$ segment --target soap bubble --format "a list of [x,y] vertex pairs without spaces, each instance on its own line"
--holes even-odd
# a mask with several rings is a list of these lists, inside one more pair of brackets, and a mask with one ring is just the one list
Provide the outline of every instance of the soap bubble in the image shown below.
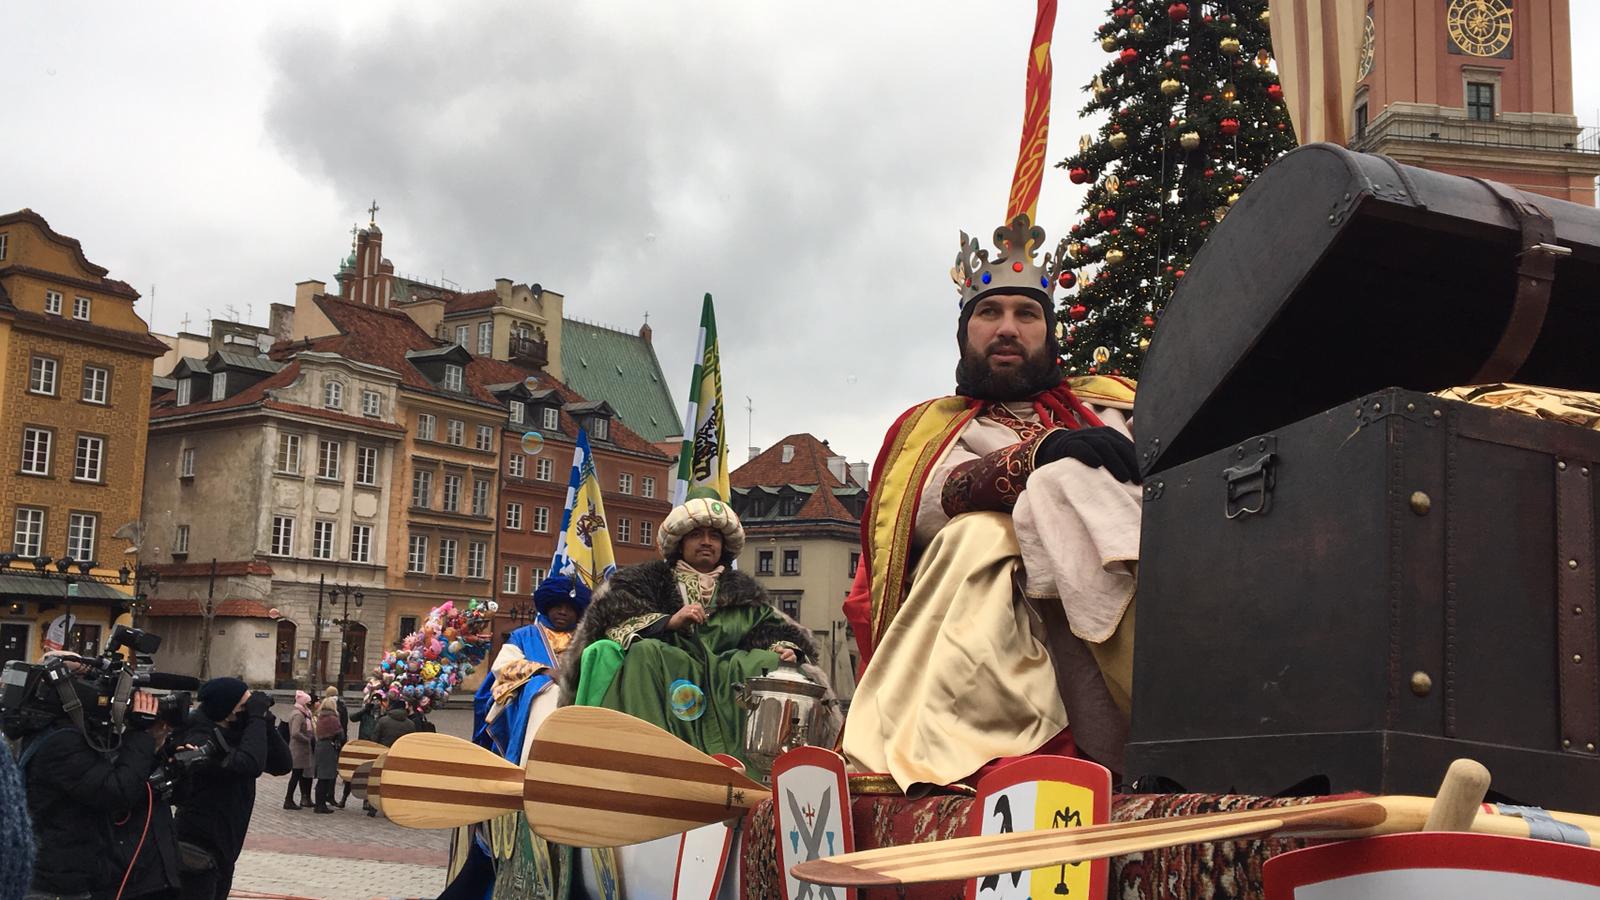
[[521,448],[525,455],[537,455],[541,453],[544,448],[545,441],[542,435],[536,431],[531,431],[524,433],[521,439]]
[[524,387],[530,392],[535,392],[541,389],[541,385],[537,376],[530,375],[525,378]]

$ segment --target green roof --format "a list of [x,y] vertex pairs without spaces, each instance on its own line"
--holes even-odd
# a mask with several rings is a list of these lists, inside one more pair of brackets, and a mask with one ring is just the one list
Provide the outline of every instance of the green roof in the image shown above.
[[571,319],[563,318],[561,337],[561,365],[566,384],[587,399],[607,401],[626,426],[649,441],[656,442],[679,436],[683,433],[678,411],[651,343],[638,335]]

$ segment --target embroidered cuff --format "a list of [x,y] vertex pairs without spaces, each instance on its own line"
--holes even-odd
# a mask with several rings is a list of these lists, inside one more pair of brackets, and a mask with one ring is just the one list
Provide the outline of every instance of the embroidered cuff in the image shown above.
[[1040,432],[1034,437],[962,464],[953,469],[942,490],[941,500],[944,511],[950,517],[973,511],[1011,511],[1035,466],[1035,458],[1041,439],[1055,429]]
[[620,645],[625,652],[633,642],[640,638],[645,630],[668,617],[659,613],[650,613],[629,618],[606,630],[606,636]]

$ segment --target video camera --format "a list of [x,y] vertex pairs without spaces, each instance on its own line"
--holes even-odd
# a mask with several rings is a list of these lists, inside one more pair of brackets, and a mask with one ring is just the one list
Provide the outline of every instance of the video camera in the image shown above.
[[[155,653],[161,645],[161,636],[118,624],[113,630],[100,657],[52,655],[37,663],[10,660],[0,672],[0,732],[13,739],[38,732],[66,717],[94,746],[105,750],[115,745],[126,728],[143,729],[161,720],[177,728],[185,723],[200,683],[195,678],[167,673],[139,671],[137,658]],[[161,692],[155,714],[134,713],[131,709],[131,697],[138,688]]]

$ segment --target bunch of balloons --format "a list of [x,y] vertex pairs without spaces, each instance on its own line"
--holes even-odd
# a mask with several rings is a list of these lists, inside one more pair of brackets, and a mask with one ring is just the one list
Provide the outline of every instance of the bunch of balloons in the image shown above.
[[418,708],[426,710],[442,702],[483,660],[492,642],[492,618],[497,609],[496,602],[471,599],[461,606],[450,600],[432,610],[417,632],[406,637],[400,650],[389,652],[373,670],[364,690],[368,698],[376,694],[394,702],[403,700]]

